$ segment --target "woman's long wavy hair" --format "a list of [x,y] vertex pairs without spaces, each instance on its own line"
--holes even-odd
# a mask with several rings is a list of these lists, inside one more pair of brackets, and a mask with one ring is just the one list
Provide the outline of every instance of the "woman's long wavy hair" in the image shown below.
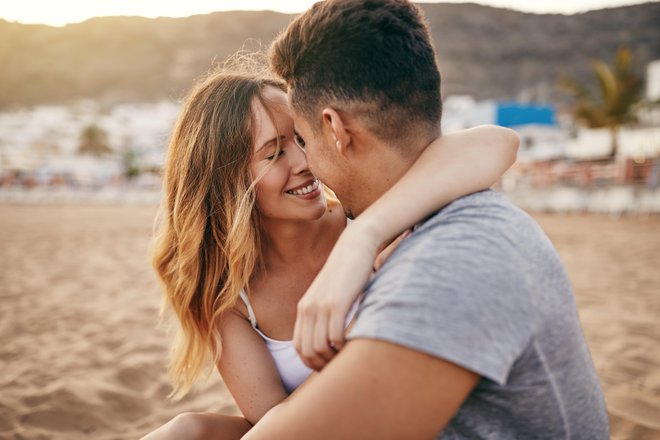
[[171,309],[179,320],[178,333],[174,342],[169,370],[173,385],[170,397],[179,398],[187,393],[208,364],[209,356],[215,363],[219,359],[221,347],[218,329],[221,316],[236,304],[242,288],[246,287],[254,273],[262,268],[259,214],[255,207],[257,178],[251,175],[249,167],[253,149],[253,117],[252,104],[256,98],[264,103],[262,92],[267,85],[283,89],[283,84],[247,60],[238,58],[230,67],[224,67],[198,82],[191,90],[184,103],[169,144],[164,172],[163,197],[156,223],[152,263],[165,288],[163,311]]

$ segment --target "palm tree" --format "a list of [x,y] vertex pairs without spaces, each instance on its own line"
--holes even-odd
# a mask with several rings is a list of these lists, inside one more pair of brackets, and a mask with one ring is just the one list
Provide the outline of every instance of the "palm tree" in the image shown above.
[[125,178],[129,179],[133,179],[139,175],[141,171],[139,164],[139,156],[138,152],[134,149],[130,148],[125,148],[122,154],[122,162],[124,173]]
[[99,156],[112,153],[112,149],[108,146],[107,137],[107,132],[95,124],[91,124],[83,129],[80,136],[80,142],[78,148],[78,154],[89,154],[95,156]]
[[642,81],[634,72],[632,62],[632,55],[629,49],[622,47],[617,51],[613,67],[609,67],[603,60],[592,60],[592,67],[598,82],[597,96],[593,95],[589,88],[569,78],[563,78],[559,84],[573,96],[574,101],[571,111],[575,119],[580,123],[590,128],[609,128],[611,136],[611,147],[610,158],[615,158],[618,148],[618,133],[621,125],[636,121],[636,109],[640,99],[642,88]]

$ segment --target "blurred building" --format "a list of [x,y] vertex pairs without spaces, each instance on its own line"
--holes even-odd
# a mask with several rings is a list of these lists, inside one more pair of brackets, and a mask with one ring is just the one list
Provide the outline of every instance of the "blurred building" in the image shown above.
[[521,143],[518,157],[518,161],[529,162],[556,159],[566,156],[564,147],[567,136],[567,131],[561,128],[557,121],[555,107],[548,105],[506,101],[500,101],[490,100],[478,102],[469,96],[447,97],[444,103],[443,116],[443,132],[450,132],[484,124],[494,124],[514,129],[520,135]]
[[660,100],[660,60],[656,60],[648,64],[647,69],[646,97],[650,101],[656,101]]
[[657,60],[650,63],[647,67],[646,98],[645,103],[640,107],[638,115],[639,123],[644,126],[660,126],[660,60]]
[[[51,186],[75,188],[97,188],[125,183],[125,178],[130,175],[126,169],[128,157],[136,178],[132,179],[132,185],[159,188],[159,183],[153,177],[162,167],[168,140],[180,107],[178,103],[170,102],[122,104],[107,108],[93,101],[82,101],[73,106],[42,106],[11,112],[0,113],[0,186],[30,188],[37,186]],[[81,133],[90,126],[97,127],[107,138],[107,143],[111,150],[109,154],[99,157],[80,154]],[[142,171],[153,176],[138,176]]]

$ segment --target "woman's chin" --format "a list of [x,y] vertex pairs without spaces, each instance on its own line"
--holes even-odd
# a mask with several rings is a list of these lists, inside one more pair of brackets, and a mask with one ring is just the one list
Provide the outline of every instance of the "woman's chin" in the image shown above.
[[277,211],[273,210],[261,210],[262,217],[265,221],[266,219],[284,221],[289,220],[294,222],[303,221],[313,222],[322,218],[328,210],[324,198],[315,203],[304,207],[296,206],[289,206],[289,209],[286,209],[282,206],[278,207]]
[[327,205],[324,203],[320,204],[319,204],[312,209],[311,209],[305,214],[304,218],[305,220],[314,221],[321,219],[326,213],[327,211]]

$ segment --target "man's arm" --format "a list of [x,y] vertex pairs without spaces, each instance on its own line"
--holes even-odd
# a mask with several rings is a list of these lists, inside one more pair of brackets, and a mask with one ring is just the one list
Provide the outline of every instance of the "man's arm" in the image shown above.
[[393,343],[372,339],[356,339],[349,342],[330,364],[303,388],[294,393],[288,400],[270,410],[244,438],[249,440],[281,438],[292,439],[336,439],[340,438],[363,439],[400,439],[405,438],[432,439],[443,429],[481,378],[474,373],[444,360]]

